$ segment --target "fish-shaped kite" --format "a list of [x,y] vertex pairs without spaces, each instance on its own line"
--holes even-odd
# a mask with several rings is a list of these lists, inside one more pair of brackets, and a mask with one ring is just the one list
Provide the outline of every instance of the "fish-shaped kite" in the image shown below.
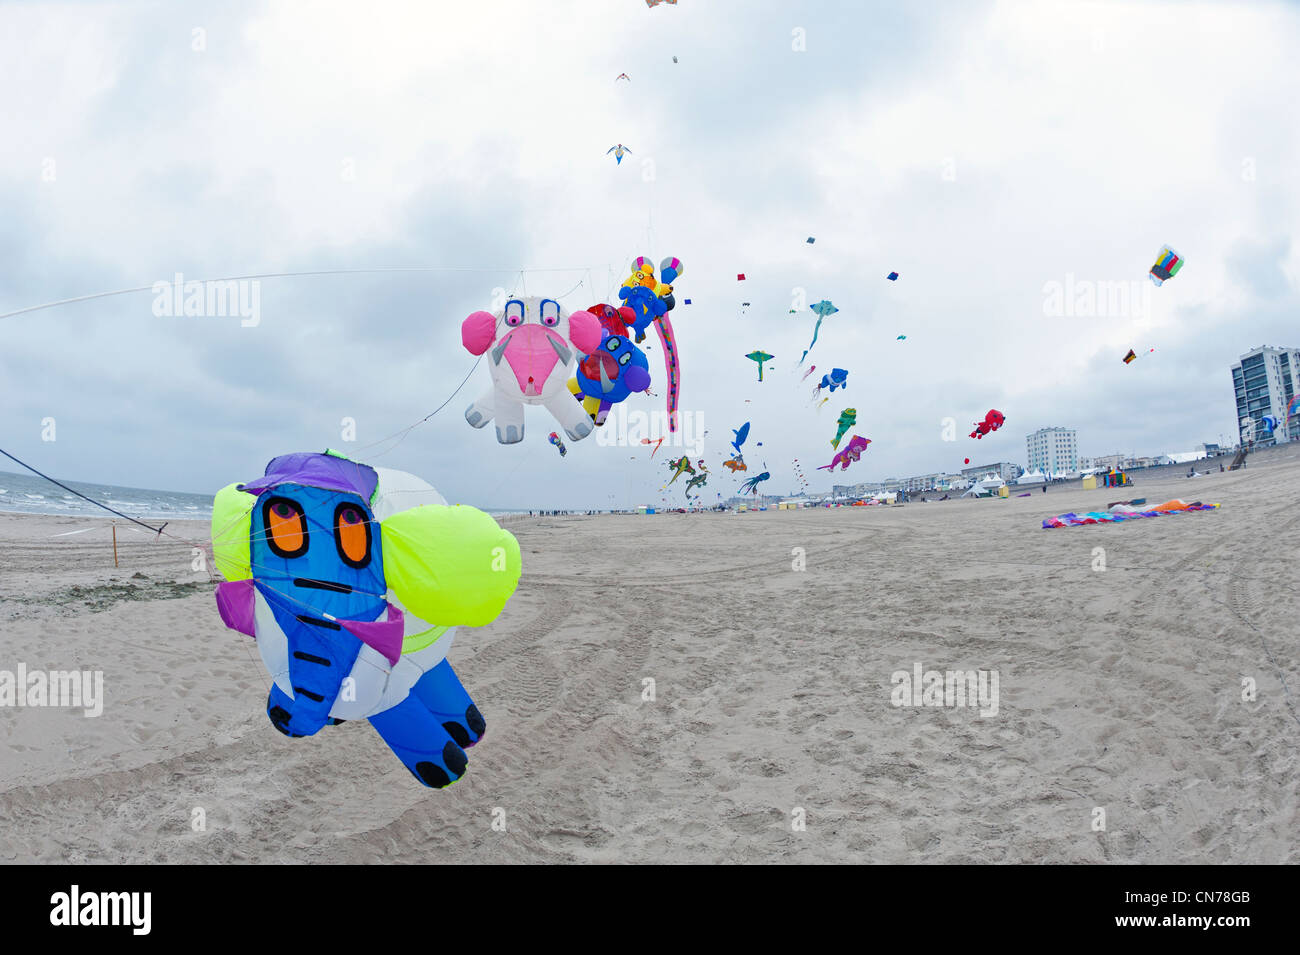
[[750,422],[746,422],[741,428],[733,431],[734,438],[732,444],[732,446],[738,457],[741,453],[741,449],[748,436],[750,428]]
[[621,160],[625,154],[631,154],[631,149],[620,143],[612,147],[607,151],[607,155],[614,154],[617,164],[621,165]]
[[774,356],[760,350],[757,350],[746,355],[747,359],[754,360],[758,365],[758,381],[763,381],[763,363],[773,358]]
[[816,342],[822,322],[825,318],[839,311],[829,300],[823,300],[809,307],[818,317],[814,330],[812,341],[801,357],[799,364],[801,365],[803,361]]
[[1182,257],[1168,245],[1162,247],[1155,263],[1149,271],[1149,276],[1155,285],[1160,286],[1167,280],[1175,276],[1180,270],[1184,263]]
[[850,464],[858,462],[871,441],[859,436],[854,436],[850,440],[845,449],[837,453],[830,464],[817,468],[834,471],[837,465],[846,471]]
[[830,442],[833,448],[838,449],[838,444],[843,437],[856,423],[856,409],[852,408],[846,408],[842,412],[838,419],[838,429],[836,437]]

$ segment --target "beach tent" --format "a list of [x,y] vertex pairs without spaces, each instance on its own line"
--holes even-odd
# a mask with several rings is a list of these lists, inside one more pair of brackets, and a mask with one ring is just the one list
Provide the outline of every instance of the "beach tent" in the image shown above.
[[991,497],[993,492],[982,484],[977,483],[972,485],[968,490],[961,495],[962,498],[969,497]]
[[1046,478],[1040,471],[1023,474],[1013,482],[1019,485],[1041,484],[1046,483]]

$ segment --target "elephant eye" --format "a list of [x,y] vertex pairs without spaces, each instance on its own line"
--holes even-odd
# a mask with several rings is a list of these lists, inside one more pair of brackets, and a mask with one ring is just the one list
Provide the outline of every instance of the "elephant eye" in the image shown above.
[[548,327],[554,327],[559,323],[560,317],[560,307],[558,303],[553,300],[545,299],[541,301],[539,308],[541,320],[544,325]]
[[625,353],[620,356],[618,360],[620,365],[625,366],[629,363],[632,357],[630,353]]
[[622,343],[620,338],[616,336],[612,336],[606,340],[605,346],[611,353],[615,352],[620,348]]
[[508,326],[513,327],[517,327],[523,323],[525,314],[525,307],[523,302],[519,300],[511,300],[506,303],[504,314],[505,320]]

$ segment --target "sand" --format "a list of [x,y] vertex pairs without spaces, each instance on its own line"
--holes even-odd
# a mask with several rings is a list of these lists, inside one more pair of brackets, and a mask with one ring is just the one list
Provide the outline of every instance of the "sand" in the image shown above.
[[[1124,490],[1034,492],[1031,498],[744,514],[571,517],[511,521],[524,553],[524,578],[503,615],[490,626],[461,633],[450,658],[489,722],[463,781],[440,793],[419,786],[366,723],[348,723],[296,741],[277,734],[264,715],[267,679],[251,641],[221,626],[205,572],[192,571],[190,547],[119,528],[120,569],[114,570],[106,520],[0,514],[0,668],[102,669],[105,709],[96,719],[68,709],[0,708],[0,857],[9,862],[544,862],[1299,863],[1300,631],[1295,579],[1300,533],[1300,448],[1253,455],[1246,471],[1187,480],[1164,476]],[[891,674],[923,669],[998,671],[997,715],[966,708],[893,706]],[[1135,496],[1221,502],[1222,509],[1108,526],[1041,530],[1043,517]],[[175,522],[167,530],[206,538],[206,525]],[[602,567],[583,567],[584,554],[602,554]],[[1243,679],[1254,680],[1255,699],[1243,701]],[[655,700],[643,700],[644,679],[654,679]],[[807,570],[791,568],[801,547]]]

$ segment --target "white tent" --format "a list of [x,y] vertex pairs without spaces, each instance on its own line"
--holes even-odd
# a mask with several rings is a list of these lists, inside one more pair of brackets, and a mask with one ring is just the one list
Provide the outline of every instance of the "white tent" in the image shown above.
[[1018,485],[1043,484],[1047,482],[1045,476],[1039,471],[1023,474],[1014,482]]
[[992,496],[992,491],[980,483],[976,483],[961,495],[962,498],[969,497],[987,497]]

